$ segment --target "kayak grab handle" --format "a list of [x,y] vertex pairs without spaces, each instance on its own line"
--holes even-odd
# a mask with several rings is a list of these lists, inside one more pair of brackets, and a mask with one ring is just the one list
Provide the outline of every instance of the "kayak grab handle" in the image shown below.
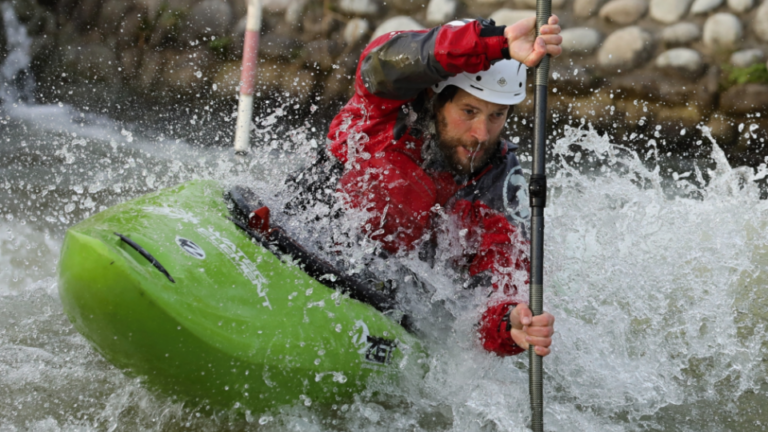
[[151,263],[154,267],[167,277],[170,282],[175,283],[174,279],[159,261],[152,256],[149,252],[132,240],[121,234],[116,232],[113,233],[121,238],[120,239],[131,247],[135,250]]

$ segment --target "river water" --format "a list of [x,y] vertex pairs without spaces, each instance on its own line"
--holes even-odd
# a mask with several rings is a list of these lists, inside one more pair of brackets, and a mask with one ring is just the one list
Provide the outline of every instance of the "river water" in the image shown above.
[[[0,431],[203,430],[217,431],[438,430],[471,431],[525,430],[529,420],[527,356],[502,359],[481,352],[470,331],[478,309],[451,308],[456,295],[449,278],[409,257],[401,258],[434,287],[431,300],[455,316],[437,332],[444,340],[427,341],[432,355],[429,374],[377,395],[363,395],[350,404],[328,408],[299,404],[268,413],[206,413],[147,390],[137,378],[128,377],[101,358],[69,324],[57,297],[56,264],[65,228],[116,203],[191,179],[216,179],[228,184],[248,182],[279,198],[283,178],[303,161],[302,152],[288,151],[308,142],[323,142],[322,131],[309,124],[285,126],[291,103],[265,112],[256,123],[258,148],[247,158],[236,158],[228,147],[209,145],[210,134],[180,138],[167,130],[199,129],[230,128],[202,109],[171,125],[130,124],[66,105],[35,105],[31,78],[24,78],[29,41],[5,3],[2,10],[14,51],[2,68],[0,119]],[[553,354],[545,359],[545,426],[550,430],[641,431],[760,431],[768,429],[768,277],[767,202],[760,198],[765,169],[731,167],[714,141],[699,142],[705,157],[690,161],[659,153],[652,138],[639,137],[641,144],[629,150],[584,127],[563,130],[552,148],[549,167],[551,195],[546,212],[545,307],[557,317]]]

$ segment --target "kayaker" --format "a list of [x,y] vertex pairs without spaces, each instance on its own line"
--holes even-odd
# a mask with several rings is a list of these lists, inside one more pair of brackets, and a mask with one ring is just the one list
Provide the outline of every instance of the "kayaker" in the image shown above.
[[491,285],[496,289],[480,322],[479,334],[485,349],[500,355],[513,355],[524,351],[531,343],[539,355],[549,355],[554,318],[549,312],[533,318],[527,304],[514,300],[517,288],[528,283],[529,265],[525,224],[528,219],[527,186],[512,143],[500,138],[513,106],[525,98],[526,66],[533,67],[547,54],[559,56],[562,42],[558,17],[553,15],[535,38],[535,18],[524,19],[511,26],[496,26],[492,20],[457,21],[428,30],[389,33],[373,40],[362,53],[356,74],[355,94],[331,123],[327,144],[314,165],[293,180],[297,195],[287,208],[295,210],[306,208],[310,201],[332,203],[340,191],[346,210],[364,210],[370,215],[361,229],[391,254],[409,250],[424,242],[460,245],[464,254],[455,264],[471,278],[471,285]]

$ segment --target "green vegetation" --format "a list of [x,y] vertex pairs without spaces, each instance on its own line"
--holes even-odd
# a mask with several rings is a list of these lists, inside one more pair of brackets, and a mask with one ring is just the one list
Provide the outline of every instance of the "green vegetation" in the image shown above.
[[218,56],[222,58],[226,58],[229,54],[232,43],[233,43],[232,38],[228,37],[220,37],[218,38],[213,38],[208,44],[209,49],[215,53]]
[[765,62],[761,62],[745,68],[723,65],[723,71],[727,74],[725,86],[729,87],[742,84],[751,83],[768,83],[768,69]]

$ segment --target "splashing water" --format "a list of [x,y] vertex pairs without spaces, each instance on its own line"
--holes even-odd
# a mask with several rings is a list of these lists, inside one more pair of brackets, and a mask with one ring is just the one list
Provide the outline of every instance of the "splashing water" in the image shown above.
[[[322,408],[303,401],[271,413],[209,413],[146,389],[139,379],[126,377],[97,354],[67,321],[58,298],[54,268],[65,228],[118,202],[191,179],[204,178],[254,185],[272,205],[285,203],[283,179],[312,155],[311,142],[323,142],[322,132],[307,124],[276,134],[290,103],[254,122],[261,143],[249,160],[237,160],[228,149],[203,147],[64,106],[41,106],[17,95],[3,101],[0,130],[0,376],[0,431],[127,430],[201,430],[318,431],[449,430],[462,431],[525,430],[529,418],[527,356],[501,359],[480,350],[473,330],[484,301],[483,293],[459,291],[445,262],[431,268],[411,255],[385,261],[366,258],[375,245],[364,240],[344,253],[351,268],[374,267],[380,274],[396,273],[398,265],[411,269],[403,284],[423,300],[413,308],[419,313],[425,342],[432,356],[426,377],[405,377],[397,387],[378,385],[349,404]],[[557,317],[553,354],[545,359],[545,425],[551,430],[649,431],[761,431],[768,425],[768,358],[766,270],[768,247],[764,234],[768,205],[759,196],[766,169],[731,168],[715,141],[701,144],[712,148],[709,157],[698,160],[679,160],[656,153],[653,140],[636,150],[618,146],[587,128],[572,128],[552,145],[549,166],[550,199],[546,211],[545,308]],[[321,236],[294,220],[298,235],[321,240]],[[355,219],[328,228],[354,232]],[[8,6],[1,5],[7,29],[14,30]],[[413,275],[427,283],[407,285]],[[23,51],[24,43],[11,46]]]

